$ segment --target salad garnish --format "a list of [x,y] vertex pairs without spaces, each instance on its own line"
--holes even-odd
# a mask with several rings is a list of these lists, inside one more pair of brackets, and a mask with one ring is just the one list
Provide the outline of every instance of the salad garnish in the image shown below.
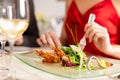
[[78,46],[74,45],[69,45],[69,47],[67,47],[61,46],[61,48],[53,47],[51,52],[45,52],[44,50],[40,50],[36,49],[35,52],[38,56],[43,57],[43,63],[62,63],[60,64],[64,67],[70,67],[74,68],[78,70],[91,70],[102,69],[112,66],[112,64],[110,62],[106,61],[103,60],[98,58],[95,56],[88,57],[83,51],[79,45]]

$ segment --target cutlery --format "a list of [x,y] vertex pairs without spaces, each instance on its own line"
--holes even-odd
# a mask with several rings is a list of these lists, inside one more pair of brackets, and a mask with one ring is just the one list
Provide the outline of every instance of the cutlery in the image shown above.
[[[82,51],[85,47],[86,45],[86,41],[85,34],[82,39],[81,39],[79,43],[81,47]],[[95,18],[95,14],[90,13],[92,14],[89,15],[88,23],[90,23],[94,22]]]

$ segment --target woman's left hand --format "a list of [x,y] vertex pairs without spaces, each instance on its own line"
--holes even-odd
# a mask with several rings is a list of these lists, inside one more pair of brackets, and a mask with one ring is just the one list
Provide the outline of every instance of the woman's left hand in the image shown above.
[[18,37],[15,41],[15,45],[19,46],[22,45],[23,41],[23,36],[22,35]]
[[112,46],[111,46],[108,32],[106,28],[100,25],[95,22],[91,23],[87,23],[85,26],[85,30],[84,28],[86,38],[90,39],[89,40],[89,42],[93,42],[96,47],[101,51],[105,53],[109,53],[107,52],[112,51]]

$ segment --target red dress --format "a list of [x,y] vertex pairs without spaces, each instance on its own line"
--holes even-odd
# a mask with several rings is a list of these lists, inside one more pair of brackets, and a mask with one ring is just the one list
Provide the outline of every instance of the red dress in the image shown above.
[[[101,25],[107,28],[108,32],[110,36],[110,40],[111,44],[120,44],[120,19],[111,1],[112,0],[104,0],[99,3],[98,3],[91,8],[84,14],[82,15],[79,11],[74,0],[73,1],[70,6],[68,10],[67,16],[64,27],[65,27],[66,32],[68,37],[68,40],[69,44],[74,44],[74,42],[73,37],[74,35],[75,42],[76,40],[79,44],[79,42],[83,36],[84,34],[84,27],[87,22],[88,22],[88,18],[90,13],[94,13],[96,16],[95,22],[96,22]],[[87,44],[84,50],[87,53],[98,55],[103,55],[103,53],[98,50],[94,45],[93,43],[89,43],[87,38]],[[70,29],[72,30],[73,34],[73,36],[72,35],[70,31]]]

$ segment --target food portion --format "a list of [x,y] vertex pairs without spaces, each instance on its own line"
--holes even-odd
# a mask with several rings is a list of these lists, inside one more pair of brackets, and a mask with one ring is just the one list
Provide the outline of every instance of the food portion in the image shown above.
[[36,49],[35,51],[36,55],[37,55],[43,58],[43,60],[41,61],[48,63],[57,63],[61,61],[60,56],[57,55],[58,52],[54,50],[50,52],[45,51]]
[[43,58],[43,63],[61,63],[62,66],[67,67],[71,67],[81,70],[94,70],[102,68],[106,68],[112,66],[112,64],[110,62],[102,60],[94,56],[90,57],[89,57],[82,51],[80,46],[79,45],[75,46],[77,45],[71,45],[68,47],[63,47],[63,46],[60,48],[55,47],[51,48],[51,51],[47,51],[40,49],[42,50],[37,49],[35,50],[35,54],[38,56]]
[[82,69],[82,70],[86,69],[87,60],[88,58],[86,54],[81,50],[80,46],[69,45],[71,46],[67,47],[61,47],[61,49],[66,55],[69,59],[69,60],[70,61],[66,60],[67,59],[63,57],[62,60],[62,62],[63,66],[70,67],[74,66],[75,68],[75,65],[78,69]]

